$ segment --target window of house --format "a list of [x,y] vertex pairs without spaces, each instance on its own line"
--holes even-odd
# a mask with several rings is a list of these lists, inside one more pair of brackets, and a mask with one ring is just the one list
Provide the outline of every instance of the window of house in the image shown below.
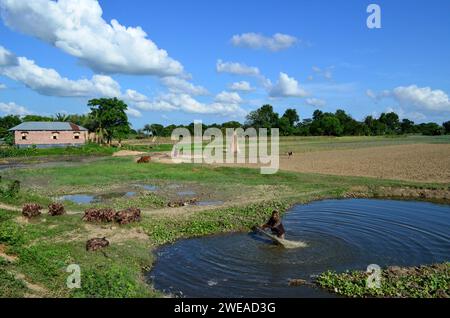
[[28,133],[26,132],[22,132],[21,135],[21,139],[23,140],[27,140],[28,136]]
[[80,133],[74,133],[74,139],[80,139]]
[[59,133],[55,132],[52,134],[52,139],[55,140],[57,140],[59,136]]

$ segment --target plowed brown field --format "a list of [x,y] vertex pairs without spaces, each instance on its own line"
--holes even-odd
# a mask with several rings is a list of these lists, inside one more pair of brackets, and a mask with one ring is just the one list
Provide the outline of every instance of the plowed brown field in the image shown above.
[[401,180],[429,182],[450,182],[450,145],[446,144],[416,144],[412,145],[400,145],[343,150],[321,151],[295,154],[290,158],[283,156],[280,159],[280,169],[299,172],[314,173],[349,176],[362,176]]

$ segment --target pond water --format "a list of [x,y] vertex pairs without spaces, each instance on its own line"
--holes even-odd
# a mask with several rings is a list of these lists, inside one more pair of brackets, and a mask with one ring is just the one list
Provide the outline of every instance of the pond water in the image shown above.
[[156,191],[158,190],[158,186],[154,185],[141,185],[139,186],[145,190],[150,191]]
[[82,204],[99,203],[107,201],[116,198],[126,197],[129,198],[136,196],[136,192],[130,192],[132,191],[128,192],[123,192],[103,194],[98,195],[84,194],[65,195],[58,198],[56,199],[59,201],[69,201],[78,204]]
[[219,206],[224,204],[224,202],[222,201],[200,201],[196,202],[196,205],[199,206]]
[[185,191],[181,191],[176,193],[180,196],[191,196],[196,195],[196,192],[187,190]]
[[327,200],[304,205],[297,205],[282,219],[287,231],[286,238],[290,240],[301,240],[309,244],[307,248],[287,249],[277,246],[256,234],[232,234],[184,240],[157,250],[157,260],[148,277],[157,289],[177,295],[191,297],[329,297],[333,295],[321,289],[308,286],[288,287],[289,280],[299,278],[310,281],[314,276],[328,270],[344,271],[348,269],[366,270],[368,264],[410,266],[446,261],[450,260],[450,206],[421,202],[385,200],[350,199],[352,200]]

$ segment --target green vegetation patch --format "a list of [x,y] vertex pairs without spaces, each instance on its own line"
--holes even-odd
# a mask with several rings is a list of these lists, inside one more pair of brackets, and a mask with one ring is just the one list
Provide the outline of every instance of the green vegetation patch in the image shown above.
[[270,215],[273,210],[279,210],[283,212],[289,208],[290,204],[285,202],[271,201],[268,202],[253,204],[243,207],[233,207],[229,208],[198,212],[185,216],[175,217],[153,217],[145,219],[142,225],[152,241],[158,245],[170,243],[182,238],[194,237],[234,231],[248,231],[252,226],[263,223]]
[[0,298],[16,298],[23,297],[27,291],[27,287],[22,281],[18,280],[10,273],[4,268],[2,263],[0,261]]
[[369,274],[361,271],[350,271],[343,273],[338,273],[331,271],[323,272],[317,279],[318,285],[338,294],[350,297],[390,297],[413,298],[446,298],[450,297],[450,262],[447,263],[408,268],[392,267],[382,270],[381,288],[369,288],[366,284]]

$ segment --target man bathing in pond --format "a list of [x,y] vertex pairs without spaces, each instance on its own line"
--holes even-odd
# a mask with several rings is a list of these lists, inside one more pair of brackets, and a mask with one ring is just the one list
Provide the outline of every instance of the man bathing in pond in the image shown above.
[[285,239],[285,230],[283,224],[281,223],[281,219],[278,211],[273,211],[271,217],[266,224],[262,225],[261,227],[264,231],[266,228],[270,228],[270,229],[274,235],[281,239]]

